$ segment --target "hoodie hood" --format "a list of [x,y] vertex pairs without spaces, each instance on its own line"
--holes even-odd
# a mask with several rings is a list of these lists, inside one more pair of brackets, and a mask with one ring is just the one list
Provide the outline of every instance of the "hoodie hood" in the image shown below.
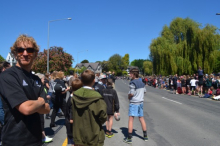
[[73,100],[77,108],[84,108],[88,106],[93,102],[101,98],[103,98],[99,93],[93,90],[85,88],[81,87],[83,88],[81,88],[74,92],[73,96]]

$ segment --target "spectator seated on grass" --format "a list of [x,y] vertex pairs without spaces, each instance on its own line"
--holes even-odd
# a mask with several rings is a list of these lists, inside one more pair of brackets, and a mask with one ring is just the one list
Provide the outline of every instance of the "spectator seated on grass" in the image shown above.
[[218,85],[218,87],[216,91],[216,94],[212,96],[212,99],[215,100],[220,100],[220,85]]
[[205,98],[211,98],[213,95],[213,86],[211,86],[208,90],[208,92],[202,97]]

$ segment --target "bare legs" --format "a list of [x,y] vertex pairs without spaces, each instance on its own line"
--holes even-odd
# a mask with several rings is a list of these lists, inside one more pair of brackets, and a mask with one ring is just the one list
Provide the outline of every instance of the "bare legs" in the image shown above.
[[106,122],[106,130],[110,132],[111,132],[113,123],[113,115],[108,115],[108,120]]
[[[133,125],[134,117],[132,116],[129,117],[128,128],[128,133],[132,133],[133,129]],[[142,130],[145,131],[147,130],[146,123],[144,119],[144,117],[139,117],[139,120],[142,126]]]

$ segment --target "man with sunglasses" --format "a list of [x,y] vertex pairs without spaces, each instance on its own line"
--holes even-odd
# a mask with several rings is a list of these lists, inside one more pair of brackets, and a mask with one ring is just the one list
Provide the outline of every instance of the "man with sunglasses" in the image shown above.
[[39,51],[39,48],[34,38],[30,37],[26,35],[20,35],[15,42],[11,48],[11,52],[15,57],[17,61],[16,67],[14,66],[1,73],[0,78],[0,95],[2,98],[3,107],[5,112],[4,126],[2,132],[2,145],[12,146],[16,145],[23,146],[38,146],[42,145],[42,134],[40,114],[47,114],[50,110],[49,105],[45,102],[46,94],[44,90],[40,79],[36,76],[31,73],[31,69],[34,59],[36,58]]

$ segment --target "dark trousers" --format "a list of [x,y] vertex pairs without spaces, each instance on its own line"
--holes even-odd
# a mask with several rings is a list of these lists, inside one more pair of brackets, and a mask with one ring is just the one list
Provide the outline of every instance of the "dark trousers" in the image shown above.
[[66,107],[67,105],[65,99],[64,98],[62,99],[53,101],[53,111],[51,117],[51,124],[54,124],[56,116],[56,115],[58,112],[59,108],[61,108],[62,112],[63,112],[65,117],[66,117]]

